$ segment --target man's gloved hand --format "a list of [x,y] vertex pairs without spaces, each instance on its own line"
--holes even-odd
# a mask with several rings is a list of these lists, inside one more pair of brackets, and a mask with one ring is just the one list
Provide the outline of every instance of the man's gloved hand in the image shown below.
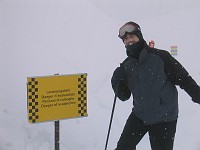
[[125,78],[124,71],[122,67],[117,67],[114,72],[111,80],[113,90],[116,91],[117,85],[119,85],[120,82],[124,80],[125,80]]
[[120,100],[124,101],[129,99],[131,95],[131,93],[127,86],[124,83],[125,79],[125,75],[124,70],[122,67],[118,67],[114,72],[111,80],[112,86],[113,89],[115,93]]
[[192,101],[196,103],[200,104],[200,87],[198,87],[195,91],[192,97]]

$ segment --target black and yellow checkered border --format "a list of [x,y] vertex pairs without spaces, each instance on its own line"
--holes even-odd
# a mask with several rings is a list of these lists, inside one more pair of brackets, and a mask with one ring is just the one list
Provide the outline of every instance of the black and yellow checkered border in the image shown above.
[[87,76],[85,73],[84,75],[80,75],[80,77],[78,77],[78,114],[80,114],[80,116],[87,116]]
[[34,123],[37,122],[38,118],[39,120],[38,110],[39,112],[38,105],[38,81],[34,78],[29,78],[28,81],[27,85],[28,101],[28,119],[30,123]]

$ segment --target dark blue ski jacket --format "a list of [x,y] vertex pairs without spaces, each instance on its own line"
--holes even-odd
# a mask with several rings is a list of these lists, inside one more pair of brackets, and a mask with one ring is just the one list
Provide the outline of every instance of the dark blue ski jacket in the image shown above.
[[144,49],[140,53],[139,61],[132,57],[127,57],[114,72],[111,81],[113,89],[118,98],[123,101],[129,99],[132,93],[133,99],[133,104],[134,106],[132,110],[134,114],[146,124],[151,124],[163,122],[170,121],[177,119],[178,115],[178,93],[175,85],[178,85],[188,93],[192,98],[194,102],[200,103],[200,88],[180,63],[175,59],[166,51],[153,48],[150,48],[146,45]]

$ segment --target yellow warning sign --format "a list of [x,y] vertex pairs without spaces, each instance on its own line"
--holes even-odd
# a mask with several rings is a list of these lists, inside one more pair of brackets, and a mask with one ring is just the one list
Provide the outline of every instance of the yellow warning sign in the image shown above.
[[65,75],[37,77],[27,77],[27,95],[28,119],[30,123],[34,123],[48,121],[64,119],[68,118],[83,117],[87,116],[87,74],[76,74],[72,75]]

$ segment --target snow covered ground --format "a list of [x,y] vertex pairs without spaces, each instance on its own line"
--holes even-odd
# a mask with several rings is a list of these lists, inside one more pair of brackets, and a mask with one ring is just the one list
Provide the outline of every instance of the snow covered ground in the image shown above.
[[[110,83],[110,79],[112,75],[113,71],[126,56],[124,46],[120,39],[117,36],[119,27],[126,22],[131,20],[140,24],[144,37],[147,42],[152,39],[156,42],[156,47],[170,51],[170,46],[174,45],[178,46],[178,55],[174,57],[181,62],[196,81],[200,84],[200,70],[198,65],[200,56],[200,0],[183,1],[179,0],[170,0],[166,1],[158,0],[88,0],[0,0],[0,73],[0,141],[0,150],[54,150],[54,122],[50,122],[33,124],[28,124],[27,113],[26,81],[28,76],[37,76],[52,75],[56,73],[63,74],[88,73],[88,112],[89,116],[84,118],[68,119],[60,121],[60,150],[100,150],[104,149],[110,117],[114,96]],[[174,150],[200,150],[200,106],[192,102],[187,94],[179,88],[179,103],[180,111]],[[132,100],[125,102],[118,101],[116,107],[108,146],[108,150],[113,150],[115,147],[124,125],[132,107]],[[150,146],[147,135],[138,146],[138,150],[150,150]]]

